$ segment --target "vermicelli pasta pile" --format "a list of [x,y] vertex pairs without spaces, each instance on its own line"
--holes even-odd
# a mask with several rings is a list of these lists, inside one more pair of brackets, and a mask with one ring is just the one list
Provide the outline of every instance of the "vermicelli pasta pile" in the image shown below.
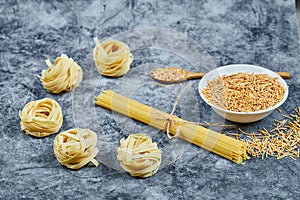
[[156,173],[160,165],[161,161],[161,153],[157,146],[157,144],[152,142],[151,138],[143,134],[130,134],[127,139],[122,138],[120,142],[120,146],[118,149],[118,154],[117,158],[120,162],[121,167],[125,170],[130,173],[131,176],[135,176],[139,177],[144,178],[151,176]]
[[224,109],[237,112],[253,112],[261,110],[265,110],[273,106],[279,102],[283,99],[285,90],[283,86],[281,85],[277,79],[266,74],[250,74],[241,72],[236,74],[228,75],[223,75],[208,82],[206,88],[201,91],[201,92],[209,102]]
[[37,137],[43,137],[48,136],[59,131],[63,121],[63,117],[60,105],[56,101],[49,98],[45,98],[40,100],[34,101],[27,103],[21,112],[18,113],[21,119],[20,126],[21,124],[21,129],[25,131],[25,133]]
[[95,104],[105,108],[119,113],[131,118],[169,133],[173,135],[177,135],[181,138],[185,140],[198,146],[213,152],[230,160],[237,163],[242,163],[244,160],[249,158],[246,152],[246,144],[243,142],[221,134],[198,125],[192,122],[189,122],[179,118],[174,115],[171,115],[150,107],[138,102],[123,96],[110,90],[104,90],[96,99]]
[[60,164],[65,166],[71,169],[78,169],[82,167],[91,162],[96,166],[98,166],[98,161],[94,158],[100,150],[96,147],[97,141],[97,137],[96,133],[88,129],[74,128],[76,129],[71,129],[63,132],[59,134],[55,137],[54,144],[54,153],[56,157]]
[[300,107],[295,108],[295,114],[291,114],[290,116],[283,116],[286,118],[282,120],[275,120],[274,127],[273,129],[269,131],[264,128],[257,133],[247,133],[241,130],[240,131],[248,137],[244,140],[247,145],[247,151],[251,156],[264,158],[267,157],[274,157],[280,159],[288,156],[294,160],[300,156]]
[[96,45],[94,49],[93,57],[94,57],[95,64],[100,74],[107,76],[114,77],[119,77],[125,74],[129,71],[133,58],[132,54],[130,52],[128,45],[120,41],[110,39],[101,43],[100,44],[98,39],[94,38]]
[[83,75],[81,68],[73,59],[62,53],[61,57],[57,57],[53,65],[48,58],[46,61],[46,65],[47,64],[49,68],[47,70],[43,70],[41,80],[44,87],[48,92],[55,93],[55,94],[60,93],[63,91],[69,91],[78,86],[82,79]]

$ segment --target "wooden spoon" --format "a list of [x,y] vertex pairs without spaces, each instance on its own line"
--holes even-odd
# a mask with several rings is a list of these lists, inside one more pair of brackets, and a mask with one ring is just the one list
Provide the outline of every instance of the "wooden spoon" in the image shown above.
[[[150,76],[154,79],[160,82],[169,83],[176,83],[181,82],[192,79],[202,78],[205,74],[206,73],[196,72],[191,72],[180,68],[170,67],[167,67],[163,68],[157,68],[152,71],[151,70]],[[289,79],[291,77],[290,76],[289,72],[275,72],[283,78],[285,79]]]

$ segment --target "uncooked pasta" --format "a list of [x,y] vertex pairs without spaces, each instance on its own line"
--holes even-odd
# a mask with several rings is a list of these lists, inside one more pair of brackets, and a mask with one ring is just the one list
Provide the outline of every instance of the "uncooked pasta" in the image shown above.
[[106,76],[113,77],[119,77],[125,74],[129,71],[133,58],[132,54],[130,52],[128,45],[120,41],[110,39],[100,43],[98,39],[94,37],[94,40],[96,44],[93,55],[96,67],[97,67],[99,73]]
[[83,74],[80,66],[71,58],[64,54],[62,54],[61,57],[57,57],[53,65],[48,58],[46,61],[46,65],[47,64],[49,68],[47,70],[43,70],[41,80],[44,88],[49,92],[57,94],[62,92],[63,91],[69,91],[78,86],[81,81],[83,77]]
[[260,157],[263,159],[267,157],[275,157],[279,159],[289,156],[291,159],[296,160],[300,155],[300,106],[294,109],[295,113],[288,115],[283,115],[284,119],[280,120],[275,119],[273,124],[274,128],[268,131],[265,127],[257,132],[248,133],[240,129],[239,128],[240,132],[246,135],[246,139],[238,138],[245,141],[247,145],[247,151],[251,156],[256,157]]
[[244,160],[249,158],[246,152],[246,146],[245,142],[240,141],[221,134],[212,130],[207,129],[192,122],[186,121],[174,115],[172,115],[150,107],[146,105],[133,100],[110,90],[104,90],[96,99],[95,104],[105,108],[119,113],[136,120],[164,131],[185,140],[198,146],[213,152],[230,160],[237,163],[242,163]]
[[241,72],[234,74],[228,75],[224,75],[214,79],[208,82],[206,87],[201,92],[209,102],[224,109],[237,112],[253,112],[261,110],[265,110],[273,106],[282,100],[284,96],[285,90],[284,88],[276,78],[272,77],[267,74],[250,74]]
[[118,149],[118,154],[117,158],[120,162],[121,167],[126,171],[130,173],[131,176],[146,178],[156,173],[160,165],[161,161],[161,151],[158,149],[157,144],[152,142],[152,139],[145,134],[130,134],[127,139],[122,138],[120,142],[120,146]]
[[96,166],[98,166],[98,162],[95,158],[99,151],[96,146],[97,142],[97,137],[96,133],[88,129],[75,128],[63,132],[58,134],[55,138],[54,143],[54,153],[56,157],[60,164],[67,167],[71,169],[78,169],[82,167],[91,162]]
[[25,131],[25,133],[37,137],[43,137],[48,136],[59,131],[63,121],[63,117],[60,105],[56,101],[49,98],[45,98],[40,100],[34,101],[27,103],[23,109],[19,114],[21,119],[20,126],[21,124],[21,129]]

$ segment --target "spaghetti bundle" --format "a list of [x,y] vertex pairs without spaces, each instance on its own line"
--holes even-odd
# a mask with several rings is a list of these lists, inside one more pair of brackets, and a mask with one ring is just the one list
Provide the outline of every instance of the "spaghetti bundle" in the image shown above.
[[144,178],[151,176],[156,173],[160,165],[161,161],[161,153],[157,146],[157,144],[152,142],[151,138],[143,134],[130,134],[127,139],[122,138],[120,142],[120,146],[118,149],[118,154],[117,158],[120,162],[121,167],[125,170],[130,173],[131,176],[135,176],[139,177]]
[[100,44],[98,39],[94,37],[94,40],[96,44],[93,55],[96,67],[97,67],[99,73],[106,76],[115,77],[119,77],[125,74],[129,71],[133,58],[132,54],[130,52],[128,45],[120,41],[110,39],[105,41]]
[[57,57],[54,64],[51,63],[49,59],[46,60],[46,64],[47,64],[49,68],[47,70],[43,70],[41,80],[44,88],[49,92],[57,94],[62,92],[63,91],[69,91],[78,86],[82,79],[83,75],[81,68],[73,59],[62,53],[61,57]]
[[71,129],[63,132],[59,134],[55,137],[54,144],[54,153],[56,157],[60,164],[65,166],[71,169],[78,169],[82,167],[91,161],[97,167],[99,163],[94,158],[100,150],[96,147],[97,141],[97,137],[96,133],[88,129],[74,128],[76,129]]
[[114,111],[131,118],[164,131],[168,130],[170,134],[175,135],[187,141],[196,145],[226,158],[232,161],[237,163],[241,163],[248,158],[246,151],[246,144],[243,142],[216,132],[205,128],[194,123],[183,120],[174,115],[171,115],[148,106],[123,96],[110,90],[104,90],[96,99],[95,104],[110,110]]
[[21,124],[21,129],[25,131],[25,133],[37,137],[45,137],[57,132],[61,126],[63,121],[63,117],[62,113],[61,108],[57,102],[49,98],[45,98],[40,100],[34,101],[27,103],[21,112],[18,113],[21,119],[20,126]]

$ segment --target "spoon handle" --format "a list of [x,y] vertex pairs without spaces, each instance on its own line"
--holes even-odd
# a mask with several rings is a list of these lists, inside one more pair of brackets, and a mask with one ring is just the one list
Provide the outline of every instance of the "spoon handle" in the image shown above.
[[188,80],[193,79],[202,78],[205,74],[206,73],[196,72],[191,72],[187,71],[186,74],[185,78]]
[[290,73],[288,72],[275,72],[282,77],[284,79],[290,79]]

